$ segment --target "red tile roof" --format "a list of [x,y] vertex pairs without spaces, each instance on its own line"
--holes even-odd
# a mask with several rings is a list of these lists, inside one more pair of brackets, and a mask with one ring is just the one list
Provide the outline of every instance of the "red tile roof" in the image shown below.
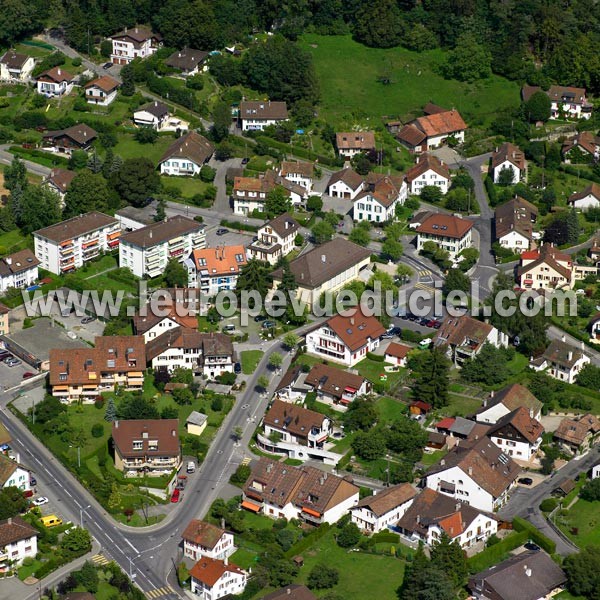
[[327,326],[334,331],[334,332],[351,351],[357,350],[367,344],[368,340],[376,339],[385,333],[385,329],[375,316],[365,316],[362,307],[358,306],[353,308],[347,309],[346,316],[340,314],[333,317],[326,322]]
[[97,87],[105,92],[109,93],[118,88],[120,84],[117,80],[107,75],[102,76],[88,82],[84,87],[87,89],[93,87]]
[[426,218],[420,226],[416,228],[417,233],[421,233],[453,238],[460,239],[469,232],[473,225],[471,221],[459,218],[452,215],[437,213],[433,213]]
[[395,342],[391,342],[386,349],[384,354],[392,356],[401,359],[406,357],[408,353],[412,350],[412,348]]
[[192,519],[186,527],[182,535],[183,539],[190,542],[204,547],[212,550],[225,533],[225,530],[207,522],[196,519]]
[[240,568],[232,563],[227,564],[223,561],[206,557],[202,557],[194,566],[190,571],[190,575],[197,580],[212,588],[226,572],[230,572],[242,575],[245,573]]
[[362,131],[360,132],[344,132],[336,133],[336,145],[339,150],[355,149],[358,150],[372,150],[376,148],[375,135],[373,131]]
[[415,124],[429,137],[433,137],[443,135],[448,135],[465,130],[467,126],[458,111],[451,110],[443,112],[429,115],[416,119]]
[[215,248],[196,249],[192,253],[191,257],[198,272],[215,277],[221,275],[237,275],[247,263],[245,248],[241,245],[233,245],[231,246],[222,246]]
[[435,172],[449,181],[450,179],[450,169],[436,157],[428,154],[424,154],[417,159],[417,163],[410,169],[406,172],[406,178],[409,184],[410,183],[420,176],[430,170]]

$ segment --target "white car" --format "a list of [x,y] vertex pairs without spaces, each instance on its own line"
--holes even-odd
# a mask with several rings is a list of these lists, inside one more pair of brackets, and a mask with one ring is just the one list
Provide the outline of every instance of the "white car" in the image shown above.
[[45,504],[49,502],[48,498],[44,497],[38,497],[31,503],[35,506],[40,506]]

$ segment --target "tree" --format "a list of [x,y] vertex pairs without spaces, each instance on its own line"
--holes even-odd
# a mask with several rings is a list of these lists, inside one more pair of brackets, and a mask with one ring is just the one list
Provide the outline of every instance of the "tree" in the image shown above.
[[292,206],[288,192],[281,186],[277,185],[272,190],[268,192],[264,206],[264,210],[268,217],[269,218],[273,218],[277,216],[290,211]]
[[530,122],[547,121],[551,115],[551,100],[547,93],[540,90],[534,93],[524,105],[524,113]]
[[164,280],[167,287],[173,288],[186,287],[188,283],[188,274],[186,268],[175,258],[173,258],[168,261],[164,271]]
[[389,237],[382,243],[382,254],[387,258],[392,261],[397,262],[401,257],[403,253],[403,248],[401,243],[395,239]]
[[365,153],[361,152],[356,154],[351,158],[351,162],[352,166],[356,172],[360,175],[365,176],[371,171],[372,164],[368,157]]
[[26,511],[28,507],[28,500],[23,496],[23,492],[16,486],[9,486],[0,489],[0,520],[3,520],[17,516],[17,515]]
[[69,218],[95,210],[100,211],[105,211],[109,205],[110,193],[106,181],[102,175],[92,173],[89,169],[84,169],[75,176],[65,194],[65,206],[63,212],[63,218]]
[[451,292],[457,290],[467,293],[470,289],[470,279],[461,269],[453,268],[449,269],[444,282],[443,289],[444,294],[448,295]]
[[473,179],[465,168],[461,167],[454,176],[452,180],[451,189],[463,188],[468,191],[474,192],[475,184]]
[[156,208],[156,212],[153,218],[154,222],[160,222],[165,220],[166,216],[166,201],[162,198],[158,200]]
[[95,174],[102,172],[102,161],[95,150],[94,150],[88,159],[87,164],[87,168],[91,170]]
[[444,69],[446,77],[456,79],[460,81],[472,82],[477,80],[486,78],[491,75],[491,54],[487,48],[479,43],[474,34],[467,31],[459,36],[456,42],[454,49],[448,53],[448,57]]
[[[94,564],[90,561],[86,561],[80,570],[74,573],[76,579],[79,585],[83,586],[86,590],[94,594],[98,591],[99,579],[98,573]],[[113,489],[116,488],[116,484],[113,484]]]
[[244,484],[250,476],[252,471],[249,465],[240,464],[230,478],[230,482],[234,484]]
[[47,187],[28,185],[25,189],[21,197],[19,214],[17,222],[23,233],[27,234],[61,221],[61,213],[59,196]]
[[121,70],[120,75],[122,79],[122,84],[120,90],[122,95],[127,97],[135,95],[135,82],[133,68],[131,64],[124,65]]
[[377,420],[378,416],[373,400],[367,397],[360,397],[350,404],[347,411],[343,416],[345,430],[350,432],[358,430],[368,431]]
[[339,580],[339,572],[336,568],[328,566],[327,564],[316,564],[311,570],[308,576],[307,584],[310,589],[328,589],[335,586]]
[[357,545],[361,538],[361,533],[357,525],[352,522],[347,522],[341,529],[339,533],[336,538],[336,541],[339,546],[343,548],[349,548],[353,547]]
[[397,3],[393,0],[373,0],[361,4],[356,16],[356,23],[354,29],[354,36],[356,40],[368,46],[379,48],[391,48],[399,45],[407,28],[403,20]]
[[386,445],[389,450],[395,453],[404,455],[415,462],[421,458],[421,452],[427,442],[427,433],[418,422],[412,419],[402,416],[395,421],[386,432]]
[[69,160],[68,165],[69,169],[74,170],[78,170],[82,169],[86,167],[88,163],[88,156],[86,151],[77,149],[72,151]]
[[600,390],[600,368],[588,362],[579,373],[576,379],[576,384],[589,389],[596,390]]
[[134,393],[125,397],[119,404],[117,408],[117,415],[119,419],[127,420],[138,419],[159,419],[159,414],[154,404],[147,400],[139,393]]
[[[503,348],[497,348],[491,344],[486,342],[481,348],[478,354],[468,361],[464,363],[461,372],[461,376],[465,381],[486,383],[493,385],[501,383],[510,377],[510,372],[507,365],[509,358],[509,353]],[[494,365],[494,369],[490,369],[490,365]]]
[[443,193],[439,186],[427,185],[421,189],[420,197],[421,201],[429,203],[434,204],[440,203],[443,197]]
[[106,407],[105,415],[104,420],[108,422],[114,422],[117,418],[116,407],[113,398],[109,397]]
[[114,187],[123,200],[132,205],[138,207],[142,207],[146,205],[149,197],[160,189],[161,184],[160,177],[150,159],[143,157],[126,159],[119,170],[114,177]]
[[87,552],[91,549],[91,538],[90,534],[87,530],[80,527],[74,527],[64,534],[60,543],[61,547],[71,553],[79,556]]
[[268,362],[270,367],[275,368],[280,368],[283,362],[283,356],[279,353],[275,352],[270,355]]
[[401,284],[405,283],[410,280],[414,272],[412,268],[404,264],[398,264],[396,271],[396,275],[399,279]]
[[567,588],[570,593],[575,596],[580,596],[594,600],[598,600],[600,587],[600,546],[585,546],[580,552],[568,555],[563,562],[563,568],[567,576]]
[[311,228],[311,233],[316,244],[320,245],[328,241],[331,241],[335,233],[333,226],[329,223],[327,221],[323,220],[314,225],[312,229]]
[[381,433],[377,433],[361,431],[355,436],[352,442],[352,449],[362,459],[371,461],[380,458],[385,455],[386,447],[385,439]]
[[27,171],[24,162],[16,155],[12,160],[10,165],[5,168],[4,173],[4,185],[9,191],[13,192],[16,187],[20,186],[21,191],[25,189],[27,185]]
[[462,587],[466,582],[468,572],[467,557],[457,541],[452,541],[445,531],[434,545],[431,551],[431,564],[439,568],[448,578],[453,584],[455,588]]
[[349,236],[349,240],[361,246],[366,247],[370,241],[370,237],[368,229],[364,227],[360,227],[356,226],[358,227],[354,227]]
[[571,207],[571,210],[567,214],[566,218],[567,228],[567,236],[568,238],[567,243],[571,245],[576,244],[578,240],[579,234],[581,229],[579,223],[579,218],[575,207]]
[[194,396],[192,392],[189,388],[177,388],[172,390],[172,395],[173,399],[179,406],[189,405],[193,404]]
[[580,491],[580,498],[586,501],[591,502],[600,501],[600,478],[594,478],[596,479],[589,480]]
[[430,403],[436,408],[446,406],[448,402],[448,396],[449,374],[451,363],[445,354],[444,350],[438,347],[437,347],[422,353],[418,358],[414,367],[414,373],[415,381],[412,388],[415,398],[423,400]]
[[216,22],[214,9],[212,4],[203,0],[193,0],[182,3],[175,0],[169,0],[163,4],[157,16],[158,28],[165,40],[165,45],[172,47],[211,48],[222,47],[224,42],[221,29]]
[[283,342],[284,346],[290,350],[296,348],[299,344],[301,340],[299,336],[292,332],[287,332],[283,337]]
[[147,126],[143,126],[138,128],[135,132],[134,137],[137,142],[141,144],[154,144],[158,138],[158,131],[152,127]]
[[110,58],[112,53],[112,41],[110,40],[103,40],[100,45],[100,53],[103,58]]
[[229,128],[232,122],[231,109],[228,103],[223,101],[219,101],[212,110],[213,124],[210,131],[212,139],[216,142],[220,142],[227,138],[229,134]]
[[405,572],[402,585],[398,591],[399,600],[454,600],[456,595],[451,582],[443,571],[429,561],[424,553],[422,545],[420,544],[412,562],[408,563]]
[[269,270],[266,264],[256,259],[250,259],[242,270],[238,278],[236,285],[236,291],[239,295],[243,290],[248,291],[257,290],[261,297],[264,298],[271,286],[268,277]]
[[462,259],[459,264],[460,271],[466,272],[472,268],[476,263],[480,255],[479,251],[475,248],[470,247],[466,248],[459,253],[459,257]]
[[514,172],[512,168],[506,166],[501,168],[498,177],[498,185],[503,186],[501,187],[506,187],[514,183]]
[[257,386],[264,391],[268,390],[269,383],[269,379],[265,375],[261,375],[258,379],[257,382]]
[[307,203],[307,210],[314,212],[318,212],[322,210],[323,206],[323,199],[319,196],[309,196]]

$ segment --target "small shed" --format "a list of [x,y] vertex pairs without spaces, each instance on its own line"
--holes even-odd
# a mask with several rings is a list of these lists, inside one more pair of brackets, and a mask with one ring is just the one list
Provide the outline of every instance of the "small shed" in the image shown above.
[[293,558],[293,560],[294,564],[298,567],[302,567],[304,565],[304,561],[302,556],[300,555],[298,555]]
[[207,424],[207,415],[204,414],[197,411],[192,411],[186,420],[186,425],[187,433],[193,435],[200,436],[205,429]]
[[432,409],[432,405],[426,402],[420,400],[416,400],[411,402],[409,409],[411,415],[427,415]]
[[568,495],[575,487],[576,485],[574,480],[569,478],[565,480],[558,486],[552,491],[556,495],[564,497]]

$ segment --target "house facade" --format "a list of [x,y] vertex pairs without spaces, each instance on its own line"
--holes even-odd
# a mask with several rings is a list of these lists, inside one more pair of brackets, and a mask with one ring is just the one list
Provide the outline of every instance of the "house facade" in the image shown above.
[[572,194],[567,200],[569,205],[579,210],[586,210],[590,208],[596,208],[600,207],[600,184],[592,183],[583,190],[583,191]]
[[333,173],[327,185],[327,194],[332,197],[337,198],[344,198],[353,201],[364,189],[365,183],[363,177],[350,168],[345,168],[340,171]]
[[522,289],[542,289],[549,290],[566,288],[571,289],[574,283],[573,261],[571,256],[560,251],[551,244],[543,244],[540,248],[522,253],[517,273],[517,282]]
[[117,98],[117,91],[120,85],[118,81],[108,75],[104,75],[89,82],[84,86],[86,100],[89,104],[93,104],[101,106],[108,106]]
[[65,273],[80,267],[103,252],[107,252],[117,248],[121,234],[118,220],[105,214],[93,211],[50,226],[33,233],[35,254],[42,268],[56,274]]
[[496,392],[490,392],[489,398],[484,399],[482,407],[476,412],[474,416],[477,422],[483,423],[494,424],[507,415],[517,409],[523,407],[535,419],[539,421],[541,417],[541,412],[543,404],[524,386],[520,384],[511,384]]
[[408,195],[408,188],[404,178],[395,177],[370,173],[367,178],[366,185],[363,192],[359,193],[353,200],[353,217],[354,221],[385,222],[392,221],[395,217],[396,205],[404,203]]
[[490,168],[490,173],[495,184],[501,182],[501,174],[504,170],[505,173],[510,172],[510,177],[504,176],[509,183],[515,184],[525,179],[526,175],[526,162],[524,152],[517,146],[509,142],[505,142],[492,154]]
[[202,557],[190,570],[190,582],[191,592],[197,596],[202,600],[219,600],[220,598],[238,595],[242,593],[247,583],[248,574],[244,571],[232,563],[229,562],[227,557],[223,560],[219,560],[207,557]]
[[124,65],[129,63],[136,58],[144,59],[155,53],[162,44],[160,35],[154,33],[146,28],[137,26],[111,36],[112,46],[111,62],[118,65]]
[[289,181],[306,189],[308,193],[312,193],[314,174],[314,163],[297,161],[283,161],[280,168],[279,175]]
[[160,172],[165,175],[186,176],[193,176],[199,174],[204,164],[210,159],[214,152],[214,146],[203,136],[193,131],[186,133],[174,141],[164,153],[159,162]]
[[49,131],[43,134],[43,140],[44,146],[53,148],[58,152],[65,154],[70,154],[74,150],[79,150],[88,151],[91,147],[92,143],[97,139],[98,135],[96,131],[84,123],[80,123],[62,130],[53,131]]
[[50,189],[58,195],[61,208],[64,208],[65,200],[65,195],[72,181],[76,175],[74,171],[58,168],[51,169],[50,175],[47,175],[42,184],[46,187]]
[[395,366],[404,368],[407,364],[407,355],[412,349],[411,347],[393,342],[391,342],[385,350],[384,353],[384,358],[386,363],[390,363]]
[[133,116],[133,120],[136,125],[147,127],[150,127],[158,131],[162,129],[169,117],[169,111],[166,105],[157,101],[155,101],[141,106],[134,111]]
[[424,187],[429,186],[434,186],[440,189],[443,194],[447,193],[450,183],[450,172],[447,166],[435,156],[427,154],[416,157],[416,164],[406,172],[406,179],[410,194],[415,195],[420,195]]
[[472,246],[472,222],[452,215],[437,213],[432,213],[424,219],[422,223],[416,228],[417,236],[417,250],[421,251],[426,242],[431,241],[441,248],[448,252],[451,260],[456,260],[461,251]]
[[247,253],[250,258],[257,259],[268,263],[274,265],[279,261],[281,257],[286,256],[295,248],[295,239],[301,226],[289,214],[285,213],[259,227],[257,234],[257,240],[253,241],[247,248]]
[[345,410],[357,398],[371,392],[372,386],[371,382],[356,373],[351,373],[347,371],[321,363],[316,363],[304,377],[304,385],[316,392],[319,401],[329,405],[338,410]]
[[347,159],[351,159],[356,155],[362,153],[367,153],[376,151],[376,146],[375,135],[373,131],[363,131],[359,132],[346,132],[336,133],[336,145],[339,156]]
[[575,164],[595,162],[600,158],[600,138],[590,131],[582,131],[573,138],[566,140],[563,144],[561,151],[564,162],[568,164],[575,163]]
[[209,56],[209,52],[188,48],[186,47],[181,50],[175,51],[170,57],[165,60],[165,64],[170,67],[178,70],[182,76],[187,77],[196,75],[201,71],[206,69],[205,62]]
[[18,53],[13,50],[8,50],[0,59],[0,81],[28,82],[35,65],[34,59],[26,55]]
[[39,261],[30,249],[25,249],[0,259],[0,293],[4,293],[10,288],[26,288],[36,283],[39,277],[38,272]]
[[487,434],[493,443],[497,446],[506,454],[517,460],[530,461],[537,453],[542,442],[543,426],[527,409],[521,407],[499,419],[497,423],[489,430]]
[[547,373],[554,378],[571,384],[575,383],[576,378],[585,365],[589,364],[591,361],[588,355],[584,353],[584,345],[582,341],[581,347],[577,348],[567,343],[564,335],[562,340],[553,340],[544,353],[543,358],[547,366]]
[[555,119],[559,118],[582,119],[587,119],[591,118],[593,106],[586,98],[586,92],[585,88],[580,88],[552,85],[549,89],[547,93],[551,101],[551,118]]
[[412,152],[417,153],[427,151],[439,147],[445,143],[448,138],[452,138],[458,143],[463,143],[467,126],[458,111],[441,109],[440,111],[425,115],[414,120],[400,130],[397,135],[397,139]]
[[38,552],[37,543],[38,531],[31,525],[20,517],[17,516],[0,521],[0,569],[7,568],[9,564],[18,565],[22,565],[24,558],[35,558]]
[[502,247],[518,253],[526,252],[531,248],[533,241],[533,225],[537,220],[538,212],[536,206],[518,196],[495,208],[495,224],[496,238],[498,242]]
[[32,488],[30,482],[31,476],[30,471],[22,465],[2,454],[0,454],[0,486],[4,488],[15,487],[22,491],[28,491]]
[[196,519],[192,519],[186,527],[182,535],[183,543],[184,556],[195,561],[199,560],[203,557],[207,557],[212,559],[223,560],[235,552],[237,548],[234,544],[234,535],[224,529],[203,521]]
[[555,431],[553,438],[563,449],[574,454],[581,454],[587,451],[596,441],[600,432],[600,421],[594,415],[586,414],[576,418],[564,418]]
[[232,191],[233,211],[235,214],[249,216],[256,210],[262,211],[268,194],[274,187],[274,183],[271,179],[263,177],[235,177]]
[[188,284],[190,288],[198,289],[209,297],[213,297],[221,291],[234,290],[239,276],[247,261],[245,248],[241,245],[233,245],[214,248],[194,249],[184,263],[188,271]]
[[61,68],[62,67],[55,67],[44,72],[37,77],[37,92],[48,97],[52,97],[61,96],[70,93],[73,87],[74,76]]
[[286,102],[264,101],[244,101],[240,102],[239,115],[239,120],[242,131],[257,130],[261,131],[266,127],[270,125],[275,125],[281,122],[288,120],[288,114]]

